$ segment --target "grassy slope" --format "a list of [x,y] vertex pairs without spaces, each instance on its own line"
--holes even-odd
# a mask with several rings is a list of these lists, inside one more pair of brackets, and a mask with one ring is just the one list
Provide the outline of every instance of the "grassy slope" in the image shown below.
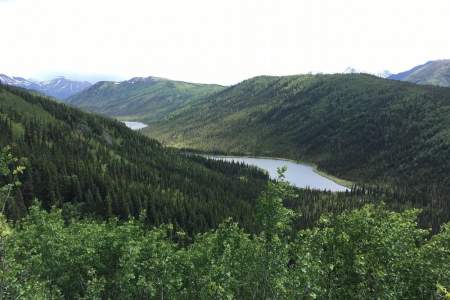
[[361,181],[409,178],[418,182],[445,177],[447,181],[450,171],[450,89],[427,86],[419,86],[407,83],[381,79],[368,75],[351,74],[347,75],[313,75],[278,77],[259,77],[248,80],[180,110],[168,119],[151,125],[144,132],[170,146],[193,148],[198,150],[285,157],[310,161],[334,175],[347,179]]
[[68,103],[81,108],[106,115],[117,117],[124,120],[135,120],[150,123],[162,119],[188,101],[222,90],[223,86],[215,85],[199,84],[182,82],[156,78],[138,78],[122,82],[119,84],[112,82],[100,82],[88,89],[68,99]]

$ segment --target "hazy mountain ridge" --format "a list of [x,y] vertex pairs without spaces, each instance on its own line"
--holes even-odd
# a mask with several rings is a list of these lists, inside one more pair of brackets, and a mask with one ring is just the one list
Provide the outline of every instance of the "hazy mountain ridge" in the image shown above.
[[17,86],[42,93],[42,94],[56,98],[60,100],[63,100],[71,96],[84,90],[92,85],[90,82],[84,81],[76,81],[68,79],[62,76],[46,81],[40,81],[13,76],[9,76],[4,74],[0,74],[0,82],[7,85]]
[[428,84],[441,86],[446,87],[450,87],[450,59],[446,59],[442,60],[429,61],[424,64],[416,66],[409,70],[396,74],[389,76],[388,79],[396,80],[407,81],[418,84]]

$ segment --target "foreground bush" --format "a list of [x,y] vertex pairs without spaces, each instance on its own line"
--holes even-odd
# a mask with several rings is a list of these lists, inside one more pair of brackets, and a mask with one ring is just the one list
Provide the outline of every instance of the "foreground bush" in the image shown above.
[[170,225],[149,230],[138,220],[123,223],[113,220],[102,222],[86,220],[64,220],[60,210],[44,211],[37,205],[33,206],[27,217],[14,226],[1,220],[1,257],[0,298],[93,299],[323,299],[429,299],[437,296],[436,285],[450,287],[450,225],[444,226],[442,232],[429,239],[429,233],[416,226],[417,211],[413,210],[398,213],[388,211],[381,206],[368,206],[336,216],[324,216],[316,228],[293,233],[289,224],[293,213],[281,205],[282,197],[286,190],[284,183],[271,184],[260,200],[258,212],[261,222],[259,235],[249,235],[230,219],[215,230],[196,236],[193,242],[187,240],[183,233],[175,232]]
[[[280,181],[269,184],[267,189],[260,197],[257,209],[259,233],[255,235],[248,234],[231,220],[227,220],[215,230],[195,236],[192,242],[183,232],[175,232],[170,224],[149,230],[140,219],[121,223],[115,219],[104,222],[76,218],[65,215],[58,208],[46,213],[36,201],[27,216],[14,225],[7,222],[2,212],[0,216],[0,299],[416,299],[449,298],[446,287],[450,286],[450,224],[444,225],[440,233],[429,238],[429,232],[418,228],[416,221],[418,210],[408,210],[401,213],[388,211],[382,206],[367,205],[358,210],[349,211],[337,216],[323,216],[315,228],[296,232],[290,227],[296,215],[283,206],[283,198],[292,196],[292,191],[280,172]],[[12,182],[0,187],[0,207],[5,207],[9,200],[11,192],[20,182],[16,180],[23,169],[9,154],[0,156],[0,175]]]

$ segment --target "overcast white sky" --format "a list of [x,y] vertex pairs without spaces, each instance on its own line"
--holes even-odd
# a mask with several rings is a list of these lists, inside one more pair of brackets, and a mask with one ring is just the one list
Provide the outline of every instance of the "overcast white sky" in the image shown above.
[[194,82],[233,84],[250,77],[263,74],[280,75],[314,72],[341,72],[348,66],[374,73],[385,69],[398,72],[430,60],[450,57],[450,0],[375,0],[158,0],[128,0],[124,1],[106,0],[0,0],[0,73],[44,79],[57,75],[67,75],[72,78],[103,79],[126,79],[136,76],[158,76]]

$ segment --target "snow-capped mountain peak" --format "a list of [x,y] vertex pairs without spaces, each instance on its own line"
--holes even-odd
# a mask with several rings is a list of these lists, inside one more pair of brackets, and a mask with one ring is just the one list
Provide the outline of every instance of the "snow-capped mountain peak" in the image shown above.
[[12,77],[4,74],[0,74],[0,82],[4,83],[2,84],[15,85],[32,85],[33,83],[33,82],[21,77]]
[[9,76],[4,74],[0,74],[0,83],[8,85],[11,85],[33,90],[37,91],[41,93],[58,99],[63,100],[91,86],[92,84],[86,81],[74,81],[61,76],[55,78],[47,81],[39,81],[31,79],[26,79],[21,77]]

